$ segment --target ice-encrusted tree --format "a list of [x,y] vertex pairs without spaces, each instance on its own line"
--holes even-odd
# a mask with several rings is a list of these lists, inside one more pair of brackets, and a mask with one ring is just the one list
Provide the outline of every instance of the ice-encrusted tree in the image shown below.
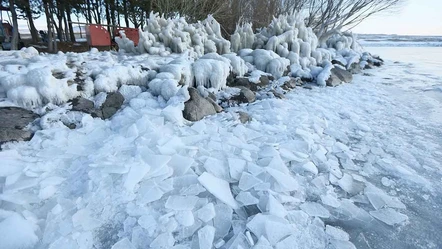
[[307,13],[306,24],[308,27],[312,27],[318,37],[320,44],[324,43],[329,37],[345,28],[349,29],[357,25],[367,18],[375,14],[397,7],[406,2],[406,0],[282,0],[279,12],[284,13],[296,11],[301,12],[303,11]]

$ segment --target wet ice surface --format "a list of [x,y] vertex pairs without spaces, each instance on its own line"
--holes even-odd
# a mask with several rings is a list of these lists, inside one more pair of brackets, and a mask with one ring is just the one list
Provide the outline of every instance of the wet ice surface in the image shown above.
[[[442,248],[441,223],[439,217],[442,206],[441,187],[442,173],[442,128],[440,116],[442,92],[437,91],[442,81],[441,76],[422,71],[412,64],[388,62],[383,68],[365,71],[373,76],[357,75],[352,83],[333,88],[295,89],[285,100],[267,99],[247,106],[237,107],[189,126],[178,126],[168,121],[159,106],[147,106],[139,109],[127,107],[109,121],[93,120],[86,115],[82,121],[83,127],[76,130],[55,126],[37,133],[31,142],[11,145],[1,153],[0,181],[2,192],[0,196],[0,230],[25,224],[23,243],[35,243],[35,235],[39,240],[35,248],[170,248],[253,248],[291,248],[294,244],[301,248],[354,248],[352,243],[358,248]],[[240,124],[235,115],[235,109],[249,112],[254,120],[246,125]],[[18,216],[9,212],[19,213],[23,218],[2,218]]]

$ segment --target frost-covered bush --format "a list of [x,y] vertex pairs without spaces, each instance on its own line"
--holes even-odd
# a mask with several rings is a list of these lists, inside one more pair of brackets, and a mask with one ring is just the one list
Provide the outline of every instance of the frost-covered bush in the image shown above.
[[139,45],[135,48],[133,44],[124,36],[120,39],[115,39],[121,49],[131,52],[136,51],[140,53],[146,53],[164,55],[170,52],[177,53],[181,53],[187,50],[192,50],[198,57],[207,53],[216,52],[222,54],[230,52],[230,42],[222,37],[220,24],[210,15],[204,20],[200,22],[189,24],[183,17],[179,18],[166,18],[157,14],[151,13],[147,25],[140,34]]

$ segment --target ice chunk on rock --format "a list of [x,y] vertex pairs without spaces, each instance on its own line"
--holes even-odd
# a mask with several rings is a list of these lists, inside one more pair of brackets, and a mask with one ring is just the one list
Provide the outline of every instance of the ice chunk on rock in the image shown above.
[[123,238],[123,239],[114,244],[111,249],[136,249],[133,245],[129,240],[128,238]]
[[375,211],[371,211],[370,214],[377,219],[387,224],[392,226],[393,225],[401,223],[407,220],[408,216],[405,215],[394,210],[390,208],[386,208],[384,209],[377,210]]
[[17,214],[13,214],[5,219],[0,223],[0,248],[5,249],[18,249],[16,248],[25,249],[30,249],[34,247],[38,241],[38,237],[36,235],[32,224]]
[[215,234],[215,229],[213,226],[207,225],[199,230],[198,233],[199,249],[211,249],[214,240]]
[[228,182],[222,179],[216,177],[209,173],[205,172],[198,178],[199,182],[212,194],[220,200],[231,207],[231,208],[235,209],[239,208],[239,206],[235,199],[234,199],[230,189],[230,186]]
[[308,215],[318,217],[325,218],[329,218],[330,216],[330,212],[320,204],[315,202],[306,202],[300,205],[301,210],[302,210],[308,214]]
[[179,211],[188,210],[192,210],[195,206],[199,199],[198,197],[194,196],[170,196],[167,200],[165,206],[166,208]]

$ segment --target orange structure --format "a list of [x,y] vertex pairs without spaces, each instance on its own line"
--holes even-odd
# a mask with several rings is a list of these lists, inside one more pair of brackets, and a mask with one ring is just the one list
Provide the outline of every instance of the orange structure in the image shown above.
[[111,40],[111,36],[107,29],[103,26],[102,25],[90,24],[91,25],[86,25],[86,34],[88,45],[92,47],[108,46],[112,46]]

